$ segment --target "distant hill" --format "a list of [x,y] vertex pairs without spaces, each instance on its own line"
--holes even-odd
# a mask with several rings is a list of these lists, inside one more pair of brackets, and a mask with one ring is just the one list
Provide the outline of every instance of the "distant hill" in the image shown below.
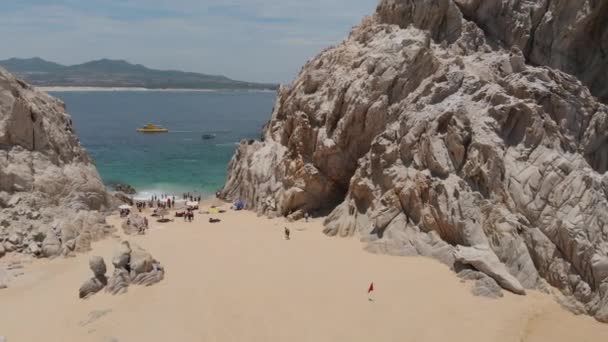
[[0,61],[0,65],[30,83],[37,86],[66,86],[89,87],[138,87],[154,89],[188,88],[195,89],[277,89],[277,84],[264,84],[232,80],[224,76],[204,74],[171,70],[159,70],[151,69],[139,64],[132,64],[123,60],[102,59],[71,66],[67,66],[37,58],[22,59],[18,58],[13,58]]

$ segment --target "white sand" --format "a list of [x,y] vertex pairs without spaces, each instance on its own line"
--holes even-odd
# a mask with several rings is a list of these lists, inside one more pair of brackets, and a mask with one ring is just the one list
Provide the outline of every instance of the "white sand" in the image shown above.
[[[522,297],[510,294],[499,300],[475,297],[470,294],[470,283],[461,283],[447,267],[433,260],[416,257],[411,258],[374,255],[364,252],[356,239],[327,238],[321,232],[321,221],[288,224],[281,219],[271,220],[256,217],[251,211],[214,215],[223,219],[221,224],[208,224],[206,215],[197,215],[195,223],[177,222],[162,225],[151,220],[152,227],[147,235],[129,238],[151,252],[166,267],[165,281],[149,288],[131,287],[127,294],[114,297],[101,292],[88,300],[78,300],[78,287],[92,275],[88,267],[88,254],[74,258],[36,261],[24,270],[25,275],[13,281],[8,289],[0,291],[0,336],[6,336],[9,341],[109,341],[115,338],[119,341],[290,341],[400,341],[518,341],[608,341],[608,327],[585,316],[575,316],[563,310],[549,296],[534,292]],[[104,256],[111,272],[111,254],[119,240],[115,238],[96,243],[91,254]],[[369,302],[366,291],[371,280],[375,285],[374,302]],[[283,240],[283,226],[291,227],[292,241]],[[107,313],[87,322],[90,313],[96,311]],[[119,220],[114,216],[111,221],[119,227]]]

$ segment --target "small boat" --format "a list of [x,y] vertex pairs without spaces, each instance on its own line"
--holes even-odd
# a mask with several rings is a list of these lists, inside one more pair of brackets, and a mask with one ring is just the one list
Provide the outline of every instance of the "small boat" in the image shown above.
[[148,124],[141,128],[139,128],[138,127],[137,132],[144,133],[165,133],[169,131],[169,130],[160,126],[157,126],[151,123],[148,123]]
[[203,134],[202,137],[203,140],[210,140],[215,138],[217,136],[214,134]]

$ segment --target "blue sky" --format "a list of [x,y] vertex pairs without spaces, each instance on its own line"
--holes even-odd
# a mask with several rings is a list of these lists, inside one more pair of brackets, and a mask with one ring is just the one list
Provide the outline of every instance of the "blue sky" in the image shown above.
[[321,50],[344,39],[352,27],[358,24],[365,15],[372,14],[378,0],[131,0],[0,0],[0,37],[4,46],[0,54],[0,58],[37,56],[65,64],[74,64],[98,58],[123,59],[155,68],[183,70],[225,75],[236,79],[265,82],[290,82],[305,62]]

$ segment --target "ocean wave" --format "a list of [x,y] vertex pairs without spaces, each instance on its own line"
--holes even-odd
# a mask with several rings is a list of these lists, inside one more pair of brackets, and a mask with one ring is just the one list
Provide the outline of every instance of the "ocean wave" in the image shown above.
[[215,144],[216,147],[220,147],[231,146],[239,145],[241,143],[237,142],[230,142],[228,143],[221,143]]

